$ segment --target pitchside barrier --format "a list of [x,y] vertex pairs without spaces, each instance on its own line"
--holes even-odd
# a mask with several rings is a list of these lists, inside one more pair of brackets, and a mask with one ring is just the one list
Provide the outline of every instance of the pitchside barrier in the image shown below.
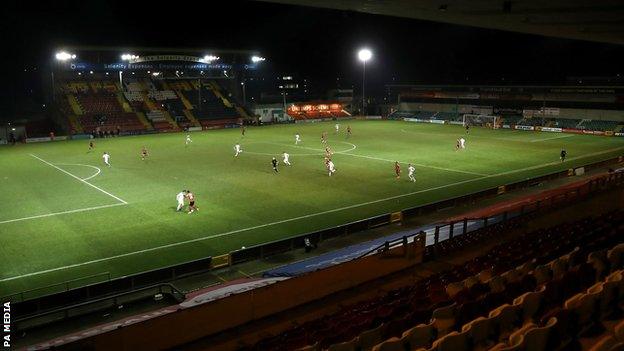
[[[167,283],[179,278],[205,272],[214,268],[229,266],[252,260],[260,259],[273,255],[304,247],[304,238],[308,238],[315,244],[327,239],[365,230],[396,221],[398,214],[393,212],[319,231],[307,233],[230,252],[229,254],[218,256],[213,263],[213,256],[180,264],[122,277],[109,280],[76,288],[70,288],[71,284],[63,282],[46,288],[59,287],[58,292],[41,296],[41,288],[2,297],[2,301],[12,301],[15,307],[13,317],[17,320],[24,320],[43,313],[65,309],[78,303],[87,303],[87,301],[127,293],[159,283]],[[499,186],[481,191],[400,211],[401,219],[417,216],[466,203],[472,203],[478,199],[495,196],[499,193]],[[536,185],[543,181],[568,176],[568,171],[561,171],[552,174],[505,185],[506,191]],[[458,227],[458,223],[451,223],[451,229],[441,225],[435,231],[433,245],[466,231],[465,222]],[[601,182],[617,181],[620,185],[624,177],[624,173],[613,173],[605,181],[603,178],[590,182],[589,189],[593,191],[601,187]],[[586,165],[585,169],[593,169],[617,162],[619,157]],[[545,205],[539,202],[523,206],[520,210],[521,214],[534,211]],[[576,196],[565,194],[549,200],[551,204],[566,202]],[[499,220],[494,217],[482,218],[485,226]],[[438,233],[449,231],[442,239]],[[508,214],[504,213],[505,220]]]
[[[184,263],[148,271],[133,275],[110,279],[110,274],[106,272],[107,280],[78,287],[70,288],[78,279],[60,283],[41,288],[30,290],[0,298],[3,302],[10,301],[16,307],[12,317],[17,320],[22,318],[60,309],[79,303],[135,291],[161,283],[165,283],[183,277],[208,271],[212,268],[212,256]],[[41,290],[48,291],[55,289],[60,289],[55,292],[41,296]],[[103,276],[99,274],[89,277]]]

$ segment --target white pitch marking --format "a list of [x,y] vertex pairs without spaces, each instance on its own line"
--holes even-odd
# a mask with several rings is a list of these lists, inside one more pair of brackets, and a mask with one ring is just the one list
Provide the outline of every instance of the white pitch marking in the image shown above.
[[[348,206],[301,216],[263,224],[251,227],[239,229],[213,235],[182,241],[146,249],[126,253],[85,262],[45,270],[7,278],[0,279],[0,282],[8,281],[47,273],[81,266],[139,254],[176,246],[230,235],[234,234],[298,220],[359,207],[381,202],[387,201],[431,191],[459,185],[494,177],[511,174],[553,165],[560,164],[560,160],[548,163],[485,176],[443,185],[408,193]],[[624,149],[624,146],[606,150],[569,158],[568,160],[574,160],[598,155]]]
[[124,204],[128,203],[124,200],[98,187],[90,183],[85,180],[78,177],[71,173],[66,171],[59,167],[33,154],[29,154],[31,156],[52,167],[53,167],[62,172],[95,189],[119,201]]
[[[434,166],[423,164],[412,162],[402,162],[405,163],[411,163],[414,165],[426,168],[430,168],[452,172],[462,173],[481,176],[491,176],[488,174],[486,174],[469,171],[464,171],[460,170]],[[355,154],[347,153],[343,154],[346,155],[364,158],[382,161],[391,162],[395,162],[396,160],[385,159],[371,156]]]
[[[292,156],[316,156],[323,155],[323,150],[309,147],[302,146],[298,145],[284,144],[269,142],[252,142],[248,144],[267,144],[288,147],[294,147],[308,150],[317,151],[317,153],[312,153],[292,154]],[[353,150],[357,147],[354,144],[346,142],[341,141],[339,142],[351,145],[350,149],[333,152],[336,153],[345,153]],[[272,153],[252,152],[246,151],[244,152],[248,154],[259,155],[264,155],[271,156],[276,155]]]
[[8,220],[0,221],[0,224],[10,223],[15,222],[34,219],[49,217],[59,215],[75,213],[95,210],[118,206],[127,205],[123,203],[117,203],[113,204],[91,207],[65,211],[45,214],[26,217]]
[[79,166],[88,167],[92,168],[96,170],[96,173],[86,178],[82,178],[83,181],[85,181],[93,178],[101,173],[101,169],[95,166],[82,164],[70,164],[58,163],[55,165],[60,166],[64,166],[62,165],[69,166]]
[[[366,158],[381,161],[392,162],[396,162],[394,160],[385,159],[371,156],[349,153],[357,148],[357,146],[351,143],[345,142],[341,142],[348,144],[352,146],[352,148],[347,150],[334,152],[336,154],[341,154],[350,156]],[[486,176],[489,174],[478,173],[476,172],[464,171],[453,169],[428,165],[417,163],[409,162],[417,166],[435,169],[469,174],[481,176]],[[317,150],[312,148],[300,146],[294,146],[296,147],[305,148],[303,149]],[[402,163],[408,163],[407,161]],[[278,145],[283,145],[281,144],[275,144]]]
[[565,135],[560,135],[552,137],[540,139],[536,139],[529,141],[533,143],[535,142],[538,142],[552,140],[556,139],[565,138],[576,136],[576,134],[563,134]]

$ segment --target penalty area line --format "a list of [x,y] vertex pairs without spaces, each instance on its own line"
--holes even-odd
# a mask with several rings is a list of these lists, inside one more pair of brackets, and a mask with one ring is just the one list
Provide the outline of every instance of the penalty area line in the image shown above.
[[98,187],[75,175],[49,162],[33,154],[29,155],[48,165],[62,172],[83,183],[109,196],[117,200],[123,204],[127,204],[128,203],[124,200]]

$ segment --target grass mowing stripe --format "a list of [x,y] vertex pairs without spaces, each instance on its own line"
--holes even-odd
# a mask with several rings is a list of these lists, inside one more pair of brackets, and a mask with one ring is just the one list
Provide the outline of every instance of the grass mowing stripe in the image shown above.
[[52,167],[62,172],[95,189],[119,201],[124,204],[128,203],[124,200],[102,189],[71,173],[37,156],[33,154],[29,155]]
[[117,206],[125,205],[128,203],[117,203],[113,204],[92,207],[77,209],[59,212],[45,214],[26,217],[8,220],[0,221],[0,224],[10,223],[15,222],[34,219],[42,218],[60,215],[75,213],[90,211]]
[[[381,161],[391,162],[395,162],[395,160],[386,159],[370,156],[358,154],[353,154],[349,152],[354,150],[358,147],[352,143],[340,141],[343,143],[349,144],[353,148],[343,151],[337,151],[333,154],[339,154],[351,156],[371,159]],[[488,174],[479,173],[475,172],[458,170],[454,169],[447,168],[434,166],[412,162],[401,162],[404,163],[410,163],[417,166],[452,172],[462,173],[481,176],[487,176]],[[317,149],[301,146],[293,146],[296,147],[312,150],[317,150]],[[274,144],[279,145],[287,146],[288,145],[282,144]]]
[[[542,164],[480,177],[468,179],[452,183],[389,197],[343,207],[305,215],[250,227],[230,231],[198,238],[173,243],[155,247],[112,256],[65,266],[45,270],[7,278],[0,279],[0,282],[8,281],[52,272],[91,264],[134,255],[182,245],[231,235],[247,231],[308,218],[341,211],[405,197],[455,186],[494,177],[506,175],[560,164],[560,160],[548,163]],[[610,149],[569,158],[569,160],[573,160],[600,155],[624,149],[624,146]]]
[[[426,168],[429,168],[451,172],[461,173],[480,176],[484,177],[487,176],[491,176],[488,174],[486,174],[469,171],[465,171],[454,169],[434,166],[428,165],[412,162],[401,162],[404,163],[410,163],[414,165]],[[392,160],[386,159],[370,156],[358,154],[346,153],[342,153],[345,155],[375,160],[390,162],[394,163],[397,160]]]
[[574,134],[563,134],[565,135],[561,135],[547,138],[530,140],[531,143],[545,141],[557,139],[566,138],[571,137],[576,135]]

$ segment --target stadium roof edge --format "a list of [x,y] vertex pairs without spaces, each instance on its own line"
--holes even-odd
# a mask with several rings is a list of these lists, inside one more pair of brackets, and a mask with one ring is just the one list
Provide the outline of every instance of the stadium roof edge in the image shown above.
[[139,52],[149,52],[172,53],[178,53],[182,52],[203,54],[208,53],[213,53],[234,54],[249,55],[260,54],[260,51],[256,50],[230,49],[202,48],[182,48],[160,47],[129,47],[119,46],[115,47],[111,46],[86,46],[64,45],[59,45],[57,49],[77,51],[110,52],[130,52],[134,51]]

